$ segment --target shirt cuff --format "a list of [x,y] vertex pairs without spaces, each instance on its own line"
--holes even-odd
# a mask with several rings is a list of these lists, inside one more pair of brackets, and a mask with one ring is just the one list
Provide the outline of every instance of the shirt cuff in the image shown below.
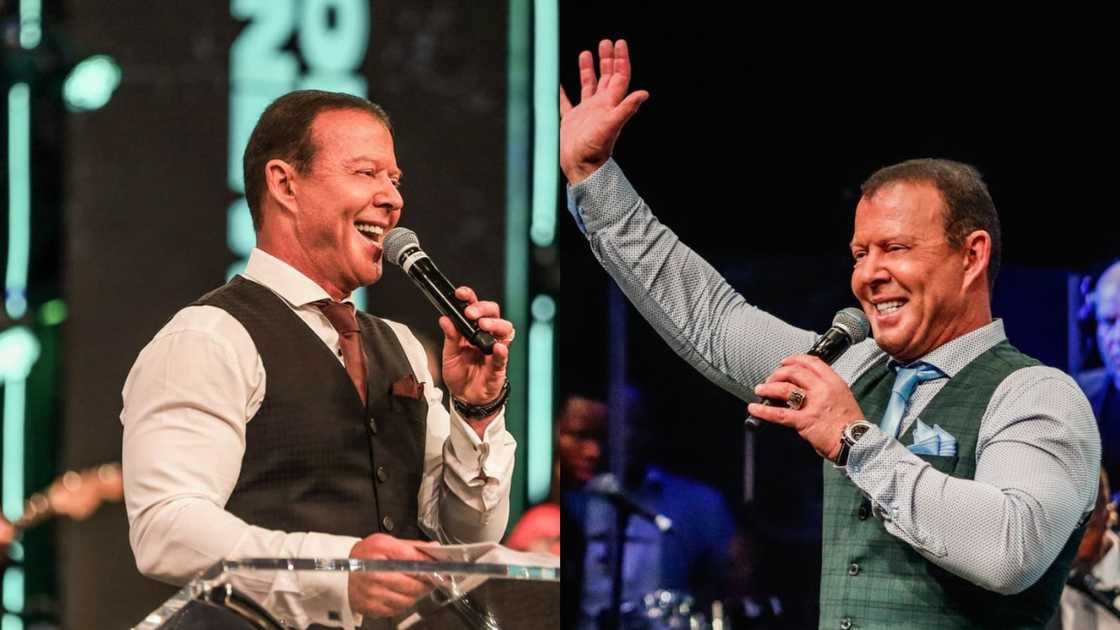
[[504,407],[486,428],[481,438],[452,406],[450,435],[444,447],[445,473],[452,476],[448,484],[464,503],[481,513],[488,512],[496,507],[508,493],[508,489],[516,446],[513,436],[506,430]]
[[609,159],[601,167],[577,185],[568,187],[568,208],[582,233],[589,236],[600,230],[617,222],[641,203],[641,198],[626,178],[621,169],[613,159]]
[[[286,624],[301,628],[314,624],[333,626],[344,626],[347,620],[353,620],[354,626],[361,625],[361,616],[350,609],[348,593],[349,571],[276,571],[266,603],[266,608],[283,619]],[[297,557],[317,559],[347,559],[358,538],[315,533],[307,533]],[[235,584],[239,581],[236,576],[232,579]]]
[[493,421],[488,424],[481,438],[477,433],[452,405],[450,414],[452,427],[450,434],[451,447],[456,460],[463,465],[462,471],[471,471],[475,473],[468,481],[477,477],[484,482],[499,475],[500,471],[499,463],[492,457],[495,445],[505,443],[504,436],[510,436],[506,430],[504,420],[505,406],[499,411]]
[[[864,487],[856,480],[864,472],[867,465],[876,463],[875,458],[892,439],[877,426],[872,424],[870,428],[851,446],[845,468],[848,475],[857,486]],[[864,480],[871,475],[863,475]]]
[[870,500],[875,514],[883,523],[888,532],[916,548],[938,557],[946,555],[945,545],[934,537],[928,530],[914,521],[912,506],[918,477],[931,465],[911,452],[900,442],[873,425],[851,448],[845,471],[850,480],[865,493]]

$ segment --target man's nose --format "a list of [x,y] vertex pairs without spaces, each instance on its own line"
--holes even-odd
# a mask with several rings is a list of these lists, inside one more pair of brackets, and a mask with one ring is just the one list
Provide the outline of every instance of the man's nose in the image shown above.
[[387,176],[382,177],[383,184],[374,196],[374,205],[389,212],[400,211],[404,206],[403,198],[399,190]]
[[878,253],[873,251],[866,254],[856,266],[853,273],[856,285],[860,287],[872,286],[889,281],[890,276],[883,264],[882,256]]

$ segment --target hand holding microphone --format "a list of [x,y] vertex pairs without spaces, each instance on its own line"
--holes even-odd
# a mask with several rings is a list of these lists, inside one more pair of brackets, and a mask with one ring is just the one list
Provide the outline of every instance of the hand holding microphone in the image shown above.
[[[501,407],[510,392],[506,375],[509,347],[516,335],[512,323],[500,318],[500,307],[494,302],[480,300],[469,287],[455,288],[420,247],[416,234],[410,230],[398,227],[387,233],[384,239],[384,255],[391,262],[399,266],[441,314],[440,325],[445,335],[443,358],[443,376],[456,408],[465,419],[476,420],[492,417]],[[475,426],[481,436],[484,426]]]
[[[832,462],[847,461],[841,455],[846,452],[841,446],[850,444],[841,438],[849,426],[864,419],[864,413],[853,395],[849,386],[829,365],[854,343],[865,339],[869,328],[866,318],[857,309],[846,309],[837,314],[832,328],[810,349],[809,353],[787,357],[765,382],[755,387],[755,393],[772,404],[754,403],[748,405],[748,411],[754,418],[792,428],[823,457]],[[787,402],[796,400],[798,404],[792,405]]]
[[[865,340],[870,332],[870,325],[864,313],[857,308],[849,307],[837,312],[830,327],[808,351],[807,355],[818,358],[826,364],[832,365],[848,348]],[[806,402],[805,391],[793,385],[785,398],[763,397],[757,404],[769,407],[779,407],[799,410]],[[745,421],[748,427],[757,428],[760,424],[758,419],[749,415]]]
[[435,265],[428,255],[420,248],[417,235],[411,230],[398,227],[390,231],[384,238],[384,254],[389,261],[401,267],[413,282],[439,311],[450,319],[458,331],[485,354],[492,354],[495,340],[491,334],[479,328],[477,324],[464,313],[469,305],[467,301],[456,296],[456,289]]

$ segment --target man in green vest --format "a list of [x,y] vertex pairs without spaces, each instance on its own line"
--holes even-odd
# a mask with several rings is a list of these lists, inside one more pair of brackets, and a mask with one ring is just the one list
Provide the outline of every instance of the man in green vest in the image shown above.
[[569,183],[569,207],[599,261],[670,346],[712,381],[747,401],[761,396],[788,401],[786,406],[748,406],[754,417],[793,428],[825,459],[821,628],[1042,628],[1052,617],[1096,491],[1101,447],[1089,403],[1071,378],[1018,352],[1007,342],[1001,321],[991,318],[991,290],[998,273],[1001,247],[999,221],[986,186],[974,167],[946,160],[913,160],[881,169],[864,182],[850,245],[854,263],[851,286],[870,322],[873,338],[855,345],[831,366],[803,353],[818,336],[787,324],[747,303],[706,263],[657,220],[610,157],[621,128],[649,94],[629,91],[630,63],[625,42],[600,42],[598,78],[590,51],[580,54],[581,97],[575,106],[561,91],[560,162]]

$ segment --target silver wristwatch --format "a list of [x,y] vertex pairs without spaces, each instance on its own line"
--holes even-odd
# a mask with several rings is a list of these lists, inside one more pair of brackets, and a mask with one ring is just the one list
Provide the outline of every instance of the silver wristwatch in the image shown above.
[[843,431],[841,437],[840,451],[834,463],[841,467],[846,466],[851,447],[873,426],[865,420],[860,420],[847,426]]

